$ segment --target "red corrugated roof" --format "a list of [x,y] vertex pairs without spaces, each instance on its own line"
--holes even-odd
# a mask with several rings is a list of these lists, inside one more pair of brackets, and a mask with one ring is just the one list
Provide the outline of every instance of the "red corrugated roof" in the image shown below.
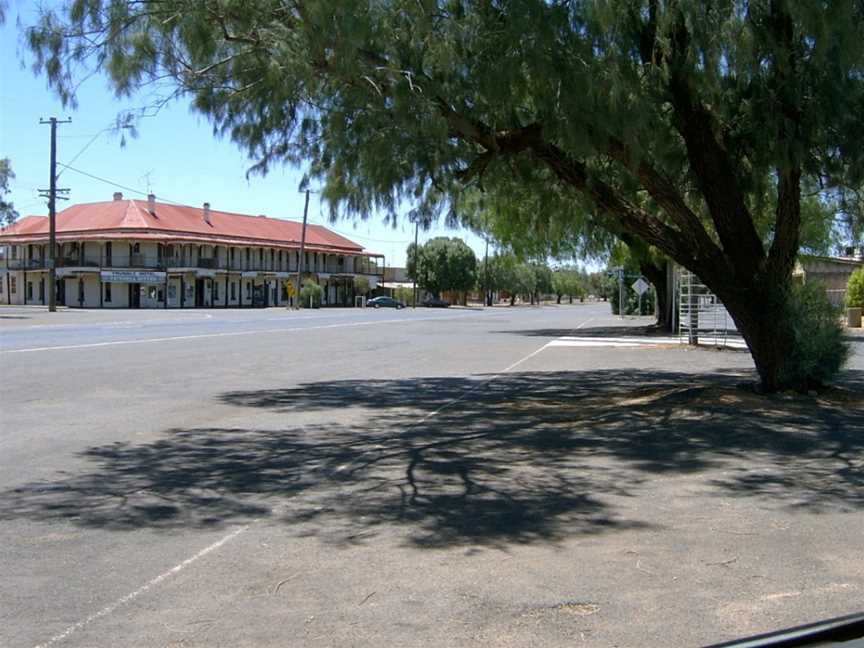
[[[209,222],[205,222],[203,208],[156,203],[153,213],[148,212],[146,201],[126,200],[71,205],[57,214],[56,231],[59,239],[68,240],[76,236],[107,239],[120,237],[137,238],[181,239],[239,245],[258,243],[295,246],[300,244],[302,223],[260,216],[251,216],[210,209]],[[320,225],[307,225],[306,244],[312,249],[348,251],[358,253],[363,251],[362,246]],[[14,242],[42,238],[48,235],[48,218],[44,216],[26,216],[0,232],[0,238]]]

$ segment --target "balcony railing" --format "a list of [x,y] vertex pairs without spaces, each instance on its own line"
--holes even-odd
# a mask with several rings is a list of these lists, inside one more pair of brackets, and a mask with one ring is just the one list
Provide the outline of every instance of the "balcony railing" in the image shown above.
[[[278,259],[271,262],[267,259],[263,261],[236,259],[232,261],[214,258],[200,258],[195,260],[184,255],[167,257],[154,254],[134,253],[94,256],[90,254],[60,257],[56,259],[56,267],[77,268],[129,268],[166,270],[172,268],[195,268],[236,271],[297,272],[296,264],[285,261],[280,264]],[[310,273],[382,275],[382,268],[373,264],[367,264],[357,261],[351,271],[349,264],[311,264],[303,268],[305,273]],[[0,259],[0,266],[12,270],[31,270],[47,268],[47,259],[7,259]]]
[[5,266],[9,269],[17,270],[40,269],[46,267],[45,260],[43,259],[8,259]]

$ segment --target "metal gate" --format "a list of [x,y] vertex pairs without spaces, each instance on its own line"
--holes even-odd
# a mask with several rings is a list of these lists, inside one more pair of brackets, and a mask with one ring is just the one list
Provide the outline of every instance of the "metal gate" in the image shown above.
[[717,346],[741,346],[743,342],[734,322],[717,296],[694,274],[688,270],[678,267],[675,276],[675,293],[677,297],[677,319],[679,340],[693,345],[702,344]]

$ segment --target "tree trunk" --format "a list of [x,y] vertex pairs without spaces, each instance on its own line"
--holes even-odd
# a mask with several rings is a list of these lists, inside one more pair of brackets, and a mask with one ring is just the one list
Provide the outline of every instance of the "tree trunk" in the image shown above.
[[740,284],[720,287],[709,286],[722,301],[748,346],[760,379],[759,390],[765,392],[773,392],[783,389],[807,390],[811,385],[791,383],[784,375],[784,368],[793,350],[794,341],[787,318],[784,314],[786,299],[791,281],[788,277],[785,282],[772,285],[768,281],[761,286],[743,290]]
[[672,325],[670,297],[668,289],[666,271],[666,262],[656,265],[646,261],[640,264],[640,271],[648,280],[654,288],[657,299],[657,309],[655,314],[658,326],[664,331],[668,332],[672,332]]
[[560,305],[561,303],[562,298],[562,294],[558,294],[557,297],[557,304]]

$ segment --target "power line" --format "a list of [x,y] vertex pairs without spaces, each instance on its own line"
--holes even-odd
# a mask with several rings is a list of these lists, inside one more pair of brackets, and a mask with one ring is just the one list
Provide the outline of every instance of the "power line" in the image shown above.
[[[119,183],[84,171],[70,166],[67,164],[58,163],[58,165],[63,167],[66,169],[112,186],[118,188],[126,190],[139,195],[146,196],[149,194],[148,193],[139,189],[127,186]],[[181,206],[185,206],[185,203],[168,199],[160,195],[159,200],[163,202]]]

